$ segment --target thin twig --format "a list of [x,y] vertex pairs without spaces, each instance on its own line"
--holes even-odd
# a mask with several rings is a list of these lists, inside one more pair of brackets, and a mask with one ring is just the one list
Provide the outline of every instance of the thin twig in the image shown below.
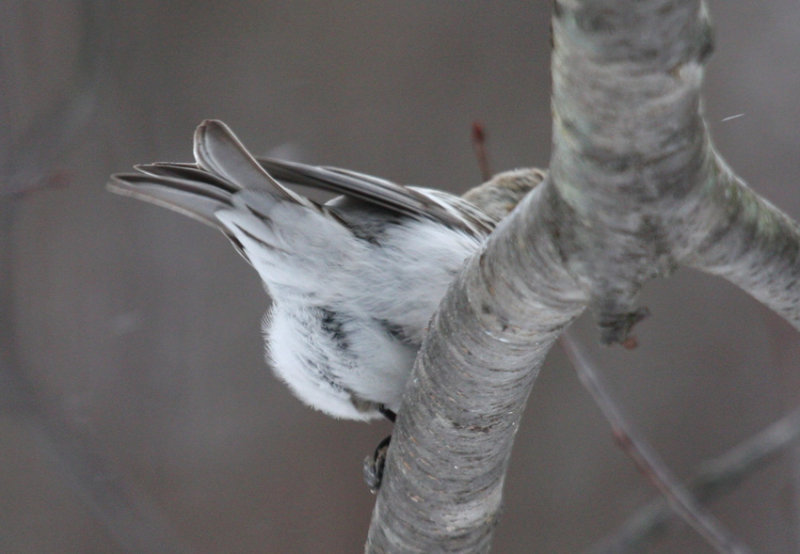
[[484,127],[482,123],[476,121],[472,123],[471,140],[476,157],[480,173],[483,181],[488,181],[493,175],[490,164],[488,154],[488,150],[486,146],[487,140],[487,135]]
[[47,190],[63,188],[69,186],[71,180],[65,171],[55,170],[51,173],[43,175],[36,181],[23,183],[16,183],[15,186],[7,185],[3,182],[0,182],[0,200],[6,199],[11,200],[21,200],[35,193]]
[[[69,185],[69,176],[62,163],[67,154],[81,143],[89,129],[98,109],[98,91],[102,75],[100,68],[108,40],[108,34],[101,18],[103,14],[97,0],[84,0],[76,6],[80,11],[82,27],[76,58],[76,69],[70,84],[65,86],[60,97],[45,107],[26,127],[11,134],[8,128],[0,130],[0,200],[16,200],[37,191],[62,187]],[[8,59],[12,54],[0,55],[0,96],[18,97]],[[15,106],[7,102],[0,110],[0,116],[6,116]],[[3,23],[13,28],[20,18],[17,13]]]
[[571,337],[566,333],[561,336],[561,344],[577,372],[582,383],[588,391],[611,425],[615,437],[621,447],[634,462],[637,467],[653,484],[662,494],[674,512],[699,533],[712,546],[720,553],[743,554],[751,551],[736,538],[708,511],[701,505],[674,475],[654,450],[643,440],[637,436],[632,426],[624,417],[614,401],[604,387],[597,372],[585,354]]
[[[142,490],[132,485],[107,455],[103,446],[86,426],[73,423],[59,407],[37,393],[15,339],[13,317],[22,309],[15,305],[15,271],[0,271],[0,304],[5,312],[0,317],[0,414],[11,413],[22,421],[27,437],[35,440],[36,450],[27,454],[38,458],[56,473],[60,484],[69,487],[86,512],[103,526],[118,551],[191,553],[195,550],[175,529],[162,508]],[[15,203],[7,200],[17,200],[38,191],[68,186],[70,174],[60,168],[63,160],[72,149],[81,144],[96,112],[100,59],[108,50],[110,25],[104,17],[108,15],[100,0],[84,0],[75,6],[81,10],[83,28],[77,60],[79,69],[71,80],[74,84],[59,100],[50,104],[34,122],[14,134],[7,127],[0,130],[0,268],[13,267],[17,243],[13,240]],[[0,54],[0,97],[13,96],[15,81],[10,75],[8,58],[14,52],[3,50]],[[32,26],[41,22],[23,19],[16,13],[5,13],[0,25],[0,32],[20,25],[23,36],[27,30],[25,24],[31,25],[29,36],[37,38]],[[0,121],[15,106],[0,102]]]
[[[800,409],[797,409],[717,458],[702,463],[685,487],[700,501],[708,501],[734,489],[738,484],[758,470],[775,459],[800,438]],[[674,515],[664,498],[657,498],[639,510],[621,526],[617,532],[604,538],[587,550],[585,554],[622,554],[626,552],[640,552],[643,544],[663,531]]]

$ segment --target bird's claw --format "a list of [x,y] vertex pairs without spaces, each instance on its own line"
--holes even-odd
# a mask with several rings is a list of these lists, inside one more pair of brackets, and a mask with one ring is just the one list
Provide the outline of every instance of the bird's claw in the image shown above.
[[379,490],[382,482],[388,448],[391,441],[391,434],[380,442],[376,448],[372,456],[368,456],[364,459],[363,468],[363,473],[364,479],[371,492],[374,494]]

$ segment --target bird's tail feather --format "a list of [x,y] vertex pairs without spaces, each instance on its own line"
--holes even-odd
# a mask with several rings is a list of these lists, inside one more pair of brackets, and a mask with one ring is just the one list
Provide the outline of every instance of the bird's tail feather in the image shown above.
[[118,194],[128,196],[170,209],[225,232],[220,223],[214,215],[216,211],[231,206],[231,192],[191,179],[145,173],[123,173],[113,175],[107,185],[108,189]]
[[304,205],[310,203],[306,198],[293,192],[276,181],[254,158],[225,123],[217,120],[205,120],[197,127],[194,137],[194,155],[198,165],[212,174],[243,189],[255,190],[276,196],[281,200],[292,201]]
[[[268,244],[270,212],[276,204],[286,202],[318,210],[311,201],[281,185],[264,170],[225,124],[215,120],[206,120],[197,127],[194,139],[194,153],[197,163],[159,163],[135,166],[139,173],[113,174],[106,187],[113,192],[142,200],[173,210],[217,229],[227,236],[242,255],[250,261],[237,235],[238,229],[233,229],[230,222],[219,218],[220,213],[241,210],[266,224],[261,235],[262,244]],[[259,227],[254,219],[251,224],[254,230]]]

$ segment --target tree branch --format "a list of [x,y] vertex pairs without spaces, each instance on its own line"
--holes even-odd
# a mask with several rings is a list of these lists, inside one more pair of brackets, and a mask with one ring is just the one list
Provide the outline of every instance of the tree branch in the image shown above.
[[550,174],[564,206],[561,211],[562,227],[571,235],[567,255],[571,267],[591,291],[592,303],[605,343],[624,342],[631,327],[645,314],[635,303],[642,285],[650,279],[669,275],[680,261],[673,250],[672,229],[683,224],[682,201],[706,184],[711,152],[699,107],[703,66],[711,50],[711,35],[705,11],[699,0],[593,1],[561,0],[554,3],[552,72],[553,78],[553,149]]
[[[121,551],[187,553],[194,550],[174,529],[158,505],[124,480],[93,436],[68,420],[62,410],[39,397],[25,370],[15,338],[13,316],[23,307],[15,306],[13,293],[15,272],[9,270],[15,262],[14,219],[17,203],[35,191],[65,185],[64,173],[56,167],[89,129],[96,109],[100,59],[107,50],[108,26],[102,19],[103,7],[92,0],[80,1],[82,30],[75,73],[70,81],[75,83],[34,122],[14,134],[10,128],[0,129],[0,242],[0,302],[3,308],[0,318],[0,413],[19,418],[39,449],[37,453],[72,491],[89,514],[102,526]],[[0,54],[0,97],[20,99],[8,58]],[[20,14],[7,11],[0,23],[0,30],[13,29],[23,35],[40,22],[26,21]],[[0,102],[0,113],[14,108],[12,104]]]
[[751,551],[741,543],[719,522],[717,518],[702,506],[690,491],[686,489],[660,457],[636,432],[623,415],[605,388],[597,372],[584,353],[567,332],[560,337],[564,349],[585,388],[589,392],[611,426],[615,437],[621,447],[634,462],[639,470],[645,475],[662,494],[671,509],[702,536],[720,553],[745,553]]
[[687,207],[692,211],[685,230],[687,251],[682,257],[685,264],[729,280],[783,317],[796,328],[800,328],[800,227],[786,215],[754,192],[730,170],[719,156],[715,156],[709,179],[693,203]]
[[[387,460],[385,478],[377,499],[367,546],[369,552],[487,551],[501,504],[501,491],[514,436],[526,399],[545,355],[562,328],[582,311],[586,299],[562,268],[547,228],[548,217],[543,213],[537,217],[512,219],[493,235],[484,253],[473,258],[451,287],[434,319],[414,368],[397,422]],[[546,203],[541,198],[548,188],[543,187],[526,199],[526,210],[545,212]],[[520,263],[508,276],[496,273],[515,257]],[[529,247],[523,252],[515,251],[513,236],[524,236]]]
[[[800,410],[796,410],[717,458],[702,463],[685,487],[701,501],[709,501],[734,489],[735,486],[781,454],[790,446],[800,440]],[[665,499],[659,497],[638,510],[635,515],[622,525],[616,533],[605,538],[585,552],[588,554],[623,554],[627,552],[640,552],[645,544],[659,534],[675,515]]]
[[[705,6],[698,0],[555,0],[553,20],[553,149],[549,176],[496,229],[480,254],[469,260],[441,303],[412,372],[387,458],[385,478],[375,506],[367,544],[367,552],[487,552],[501,503],[501,490],[513,440],[524,404],[545,354],[563,328],[588,306],[594,309],[604,343],[626,342],[631,327],[647,313],[635,304],[642,285],[653,278],[669,275],[681,262],[726,276],[799,326],[797,225],[751,192],[727,170],[713,149],[699,109],[703,67],[713,47]],[[735,272],[752,261],[764,262],[764,268]],[[770,248],[781,247],[777,259],[767,259]]]

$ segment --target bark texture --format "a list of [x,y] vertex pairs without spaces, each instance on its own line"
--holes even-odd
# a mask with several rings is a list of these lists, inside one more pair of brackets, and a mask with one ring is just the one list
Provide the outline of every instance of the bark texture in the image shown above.
[[[552,188],[543,187],[525,201],[525,209],[541,213],[537,217],[515,218],[494,235],[484,253],[473,258],[452,286],[432,323],[431,330],[417,361],[394,433],[384,481],[377,500],[367,548],[371,552],[487,551],[501,504],[503,483],[513,440],[525,402],[547,351],[566,324],[583,310],[586,300],[574,281],[563,271],[559,252],[552,242],[546,203],[540,198]],[[503,272],[508,259],[516,259],[522,272]],[[522,243],[508,239],[518,235]]]

